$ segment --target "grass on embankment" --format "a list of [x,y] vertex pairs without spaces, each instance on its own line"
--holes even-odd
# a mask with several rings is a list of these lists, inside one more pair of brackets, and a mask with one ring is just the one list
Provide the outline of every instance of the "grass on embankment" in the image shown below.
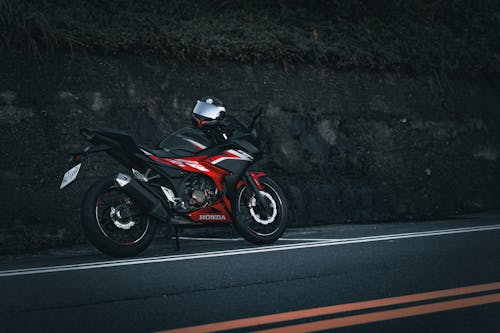
[[57,51],[147,54],[158,55],[172,61],[186,60],[205,63],[214,60],[234,60],[244,62],[275,62],[283,64],[284,68],[291,63],[321,64],[341,69],[385,70],[412,73],[436,73],[461,76],[496,75],[500,73],[500,2],[495,0],[471,1],[364,0],[352,1],[328,0],[277,0],[273,1],[215,0],[155,0],[143,1],[129,0],[107,1],[47,0],[43,1],[13,0],[0,0],[0,48],[4,50],[27,52],[42,59]]

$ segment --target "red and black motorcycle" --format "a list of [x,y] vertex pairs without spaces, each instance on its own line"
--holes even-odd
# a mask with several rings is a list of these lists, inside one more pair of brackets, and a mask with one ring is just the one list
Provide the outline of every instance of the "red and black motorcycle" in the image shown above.
[[80,129],[81,134],[94,146],[88,146],[81,152],[73,154],[73,160],[78,163],[64,175],[61,189],[75,180],[81,166],[81,156],[97,152],[106,152],[129,170],[130,174],[121,172],[115,175],[98,181],[89,188],[83,200],[81,211],[81,220],[86,235],[93,245],[106,254],[117,257],[135,256],[146,248],[153,239],[158,221],[171,223],[175,226],[214,223],[232,223],[237,231],[247,240],[256,244],[269,244],[279,239],[285,230],[287,217],[287,203],[282,191],[265,173],[250,170],[260,154],[255,125],[260,119],[260,111],[253,119],[252,123],[247,127],[234,118],[225,117],[225,109],[220,101],[212,96],[198,101],[192,113],[193,126],[181,129],[171,134],[154,149],[136,143],[131,136],[119,131],[90,129]]

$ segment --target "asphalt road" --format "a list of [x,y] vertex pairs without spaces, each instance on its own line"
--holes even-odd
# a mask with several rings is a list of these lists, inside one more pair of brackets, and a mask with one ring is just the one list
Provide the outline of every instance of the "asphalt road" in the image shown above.
[[[256,247],[236,238],[206,239],[181,239],[181,251],[176,252],[171,241],[156,239],[154,245],[140,257],[127,260],[114,260],[86,246],[31,255],[0,257],[0,332],[150,332],[182,328],[179,332],[188,332],[187,327],[209,324],[214,325],[191,328],[192,333],[228,329],[232,332],[262,331],[277,332],[303,332],[320,330],[348,332],[500,332],[500,214],[491,213],[450,220],[412,223],[341,225],[303,229],[290,229],[280,241],[269,247]],[[204,234],[197,230],[195,234],[198,238]]]

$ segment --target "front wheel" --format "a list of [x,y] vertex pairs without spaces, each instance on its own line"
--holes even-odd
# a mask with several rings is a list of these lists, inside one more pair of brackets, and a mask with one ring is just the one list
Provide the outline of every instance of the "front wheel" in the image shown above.
[[133,199],[123,192],[114,183],[113,179],[108,178],[98,181],[91,186],[87,192],[83,200],[81,210],[81,222],[86,235],[89,240],[96,248],[105,253],[114,257],[125,257],[134,256],[146,249],[153,239],[155,232],[156,224],[156,220],[142,212],[136,205]]
[[287,219],[287,203],[284,194],[277,184],[267,177],[263,177],[259,180],[262,187],[261,194],[267,207],[263,207],[256,198],[253,189],[248,185],[242,185],[238,190],[235,210],[236,216],[234,225],[237,231],[248,241],[255,244],[269,244],[274,242],[280,238],[285,231]]

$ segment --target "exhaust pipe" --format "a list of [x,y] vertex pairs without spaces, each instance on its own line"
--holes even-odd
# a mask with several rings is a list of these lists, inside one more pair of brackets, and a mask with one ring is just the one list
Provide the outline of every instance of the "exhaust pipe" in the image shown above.
[[123,173],[119,173],[115,176],[114,180],[117,186],[118,186],[136,202],[140,208],[150,215],[161,220],[168,221],[170,220],[170,215],[164,206],[159,198],[152,192],[129,175]]

